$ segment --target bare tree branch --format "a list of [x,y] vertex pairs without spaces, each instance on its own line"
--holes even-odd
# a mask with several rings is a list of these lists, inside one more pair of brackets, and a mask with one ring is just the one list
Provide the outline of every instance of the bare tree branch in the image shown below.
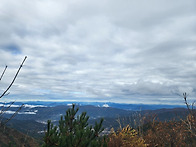
[[[187,107],[189,113],[186,119],[187,120],[182,120],[181,118],[181,120],[187,127],[187,129],[190,133],[196,137],[196,112],[194,108],[194,106],[195,102],[192,103],[192,105],[189,104],[187,100],[187,94],[185,93],[183,93],[185,103]],[[191,108],[189,107],[192,106]]]
[[5,107],[5,104],[3,107],[0,113],[0,118],[2,121],[1,117],[2,118],[4,113],[15,103],[15,101],[13,102],[7,107]]
[[23,108],[24,104],[23,104],[17,109],[19,110],[15,111],[15,113],[2,124],[2,126],[6,124],[13,118],[17,115],[19,111]]
[[[0,113],[0,127],[4,125],[14,117],[15,117],[22,108],[24,105],[23,103],[13,114],[10,118],[7,118],[3,123],[3,118],[4,120],[3,116],[15,102],[15,101],[11,103],[7,106],[4,104],[3,105],[1,108]],[[0,96],[0,98],[9,94],[8,90],[11,88],[17,77],[27,57],[26,55],[25,57],[18,69],[12,81],[7,88]],[[1,75],[0,80],[1,81],[6,71],[7,67],[7,64]]]
[[7,68],[7,65],[6,65],[4,70],[0,78],[0,82]]
[[[12,81],[5,91],[4,91],[0,97],[1,98],[4,96],[11,87],[16,79],[20,71],[20,70],[22,67],[27,57],[26,55],[18,70]],[[5,71],[5,70],[4,69],[4,71]]]

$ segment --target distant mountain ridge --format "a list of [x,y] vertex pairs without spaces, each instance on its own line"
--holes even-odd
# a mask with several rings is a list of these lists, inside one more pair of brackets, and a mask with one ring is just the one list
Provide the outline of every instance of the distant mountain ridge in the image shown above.
[[[65,105],[69,106],[73,103],[80,106],[91,105],[98,107],[111,107],[120,109],[136,111],[147,110],[153,110],[167,108],[165,109],[178,108],[185,108],[185,106],[183,105],[171,105],[153,104],[131,104],[121,103],[103,102],[78,102],[64,101],[60,102],[50,101],[27,101],[23,102],[15,102],[13,106],[15,105],[19,106],[20,105],[25,104],[25,107],[52,107],[60,105]],[[0,101],[0,106],[1,106],[5,103],[1,102]],[[11,104],[9,102],[5,104],[7,105]]]
[[[158,115],[160,120],[166,120],[171,119],[174,117],[178,119],[177,116],[184,117],[184,113],[183,116],[182,115],[182,113],[186,112],[186,109],[181,107],[182,108],[171,108],[175,106],[167,106],[168,108],[155,109],[156,107],[160,108],[159,106],[143,105],[143,107],[138,108],[140,105],[127,104],[126,107],[128,108],[128,106],[132,106],[130,109],[125,109],[124,105],[126,104],[107,103],[103,103],[97,102],[93,104],[95,105],[86,105],[90,103],[86,103],[82,104],[77,102],[76,107],[79,107],[79,111],[78,114],[80,114],[83,112],[87,112],[87,115],[91,116],[90,117],[90,119],[94,120],[100,118],[109,118],[128,117],[133,116],[138,113],[142,114],[140,115],[154,114]],[[60,116],[65,114],[67,109],[71,107],[72,104],[68,102],[63,103],[39,102],[30,102],[24,105],[24,106],[15,118],[15,119],[22,120],[33,120],[40,123],[46,123],[48,119],[49,120],[55,121],[59,120]],[[17,102],[14,106],[9,108],[9,111],[4,114],[4,117],[10,117],[18,108],[21,104],[22,103]],[[124,109],[118,108],[114,108],[117,107],[123,107]],[[6,104],[7,107],[10,104]],[[152,109],[147,109],[147,108],[151,108]]]
[[[144,116],[151,116],[156,115],[158,119],[162,121],[166,121],[174,119],[178,120],[185,117],[187,114],[187,109],[182,107],[175,108],[175,106],[167,106],[167,108],[156,109],[158,106],[142,105],[142,108],[145,106],[146,110],[140,108],[141,105],[127,104],[105,103],[97,102],[93,105],[88,103],[76,103],[76,107],[79,107],[79,111],[78,114],[81,114],[83,112],[87,112],[87,114],[90,118],[89,123],[94,125],[94,122],[99,120],[100,118],[104,118],[104,122],[103,124],[105,128],[115,127],[116,128],[120,126],[116,120],[119,119],[123,120],[123,124],[131,123],[133,124],[135,120],[140,118]],[[25,105],[22,109],[19,114],[14,117],[14,119],[9,122],[9,126],[25,133],[28,132],[33,136],[39,136],[38,132],[43,132],[46,128],[47,120],[52,120],[56,125],[61,115],[65,115],[67,109],[71,107],[72,103],[70,102],[60,102],[62,103],[56,102],[30,102],[26,103],[25,101]],[[22,103],[17,101],[13,106],[9,108],[9,113],[5,113],[3,117],[9,117],[13,114],[10,112],[15,112]],[[9,106],[9,102],[3,105],[5,106]],[[152,108],[148,110],[147,108]],[[20,128],[20,126],[23,127],[24,128]],[[127,108],[132,107],[129,109]]]

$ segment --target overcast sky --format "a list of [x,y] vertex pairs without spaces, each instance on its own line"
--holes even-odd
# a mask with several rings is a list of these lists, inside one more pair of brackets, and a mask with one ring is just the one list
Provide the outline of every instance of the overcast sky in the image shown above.
[[103,101],[127,103],[164,104],[183,104],[182,92],[187,92],[192,100],[196,98],[196,0],[98,0],[58,0],[0,0],[0,69],[2,72],[6,64],[8,69],[0,84],[1,92],[5,89],[25,56],[29,56],[28,57],[14,85],[10,90],[9,96],[3,97],[1,101],[13,100],[56,100],[97,101]]

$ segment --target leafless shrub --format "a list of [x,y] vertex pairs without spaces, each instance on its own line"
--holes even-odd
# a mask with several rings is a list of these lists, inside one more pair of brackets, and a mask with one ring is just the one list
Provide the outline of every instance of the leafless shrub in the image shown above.
[[189,114],[188,115],[185,120],[182,120],[182,121],[186,127],[189,132],[195,137],[196,137],[196,113],[195,106],[195,102],[194,102],[191,104],[188,103],[187,98],[187,94],[185,93],[183,93],[183,95],[185,103],[186,106]]

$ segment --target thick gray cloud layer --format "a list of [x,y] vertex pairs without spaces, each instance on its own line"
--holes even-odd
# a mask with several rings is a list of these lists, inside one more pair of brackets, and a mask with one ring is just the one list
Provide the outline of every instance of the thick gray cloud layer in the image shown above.
[[157,103],[168,104],[181,103],[181,99],[178,95],[186,91],[192,97],[196,96],[196,26],[196,1],[192,0],[187,1],[181,0],[147,0],[103,0],[99,1],[89,0],[60,0],[56,1],[52,0],[33,0],[29,1],[23,0],[1,0],[0,5],[0,66],[3,71],[5,64],[9,66],[7,73],[1,83],[1,89],[7,85],[13,76],[24,56],[27,54],[28,58],[13,88],[12,86],[10,97],[19,100],[38,100],[45,99],[57,100],[102,101],[124,102],[131,103]]

